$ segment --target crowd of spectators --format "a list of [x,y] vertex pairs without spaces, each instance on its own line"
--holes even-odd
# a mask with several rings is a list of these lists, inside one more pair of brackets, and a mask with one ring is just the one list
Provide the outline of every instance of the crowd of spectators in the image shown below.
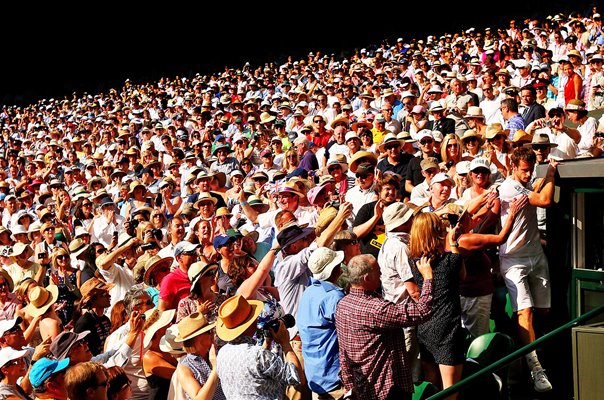
[[[553,203],[556,167],[560,160],[600,157],[604,148],[604,125],[589,113],[604,108],[604,38],[601,15],[594,9],[590,15],[573,14],[509,22],[509,26],[380,44],[343,59],[316,52],[298,61],[230,69],[212,75],[166,78],[150,83],[126,82],[121,89],[63,99],[46,99],[25,107],[3,106],[1,117],[0,170],[0,399],[311,399],[411,399],[413,383],[425,380],[445,389],[461,379],[468,340],[492,331],[492,317],[506,305],[492,302],[495,288],[506,288],[517,319],[517,342],[523,346],[537,339],[533,320],[546,319],[551,300],[544,210]],[[524,358],[536,392],[553,390],[535,350]],[[548,163],[544,178],[535,178],[536,165]]]

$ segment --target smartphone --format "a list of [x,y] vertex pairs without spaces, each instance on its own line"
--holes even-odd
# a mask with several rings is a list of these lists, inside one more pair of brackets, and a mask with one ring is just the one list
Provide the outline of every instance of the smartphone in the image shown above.
[[41,253],[38,254],[38,259],[43,259],[47,258],[47,253],[45,252]]

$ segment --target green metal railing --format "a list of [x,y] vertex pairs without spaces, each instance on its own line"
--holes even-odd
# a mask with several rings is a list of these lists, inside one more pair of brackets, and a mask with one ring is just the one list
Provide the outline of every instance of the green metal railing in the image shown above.
[[576,318],[541,337],[529,344],[519,349],[468,377],[460,381],[454,385],[428,398],[428,400],[434,400],[443,399],[469,386],[477,379],[485,374],[494,372],[511,363],[518,358],[527,354],[535,349],[544,342],[568,329],[569,329],[604,312],[604,304],[603,304]]

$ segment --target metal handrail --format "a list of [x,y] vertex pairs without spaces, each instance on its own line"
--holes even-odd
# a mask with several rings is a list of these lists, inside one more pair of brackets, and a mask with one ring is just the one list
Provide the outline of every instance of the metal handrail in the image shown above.
[[511,363],[520,357],[532,351],[544,342],[570,328],[586,320],[588,320],[604,312],[604,304],[597,307],[561,326],[541,337],[537,339],[533,342],[517,350],[497,361],[451,386],[444,390],[428,398],[428,400],[436,400],[443,399],[453,394],[470,385],[476,379],[484,375],[495,371]]

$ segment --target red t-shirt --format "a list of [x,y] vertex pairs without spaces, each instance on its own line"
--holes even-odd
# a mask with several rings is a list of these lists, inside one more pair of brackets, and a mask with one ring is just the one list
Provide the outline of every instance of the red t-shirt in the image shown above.
[[189,295],[191,284],[188,278],[188,275],[179,268],[177,268],[164,277],[160,285],[160,299],[167,303],[168,305],[167,309],[176,309],[179,301]]

